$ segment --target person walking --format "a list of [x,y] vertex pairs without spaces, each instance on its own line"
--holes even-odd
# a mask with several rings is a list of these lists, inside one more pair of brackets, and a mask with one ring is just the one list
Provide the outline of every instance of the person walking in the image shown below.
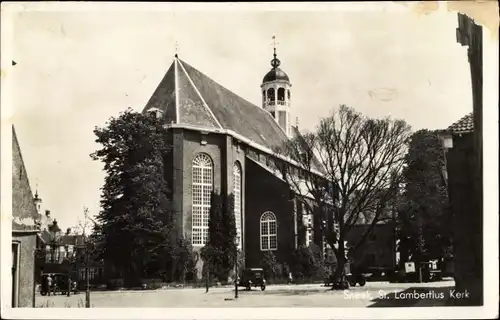
[[49,274],[46,279],[47,291],[49,297],[52,289],[52,284],[53,280],[50,274]]

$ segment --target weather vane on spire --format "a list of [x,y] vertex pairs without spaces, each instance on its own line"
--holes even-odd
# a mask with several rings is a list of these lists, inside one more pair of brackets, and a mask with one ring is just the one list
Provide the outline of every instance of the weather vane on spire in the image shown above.
[[276,42],[276,38],[274,34],[272,38],[273,42],[274,55],[276,58],[276,46],[278,43]]
[[281,60],[277,59],[276,47],[277,44],[275,35],[272,36],[273,44],[273,48],[274,52],[273,54],[274,58],[272,59],[271,64],[273,68],[277,68],[280,64],[280,61]]

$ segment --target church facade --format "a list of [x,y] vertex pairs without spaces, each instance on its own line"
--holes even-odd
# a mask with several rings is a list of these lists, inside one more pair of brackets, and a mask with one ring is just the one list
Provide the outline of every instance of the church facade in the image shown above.
[[299,131],[290,122],[291,94],[291,82],[281,67],[275,49],[270,71],[264,76],[261,86],[262,106],[256,106],[227,89],[176,56],[172,64],[144,108],[143,113],[153,113],[164,121],[165,129],[171,131],[170,137],[173,148],[168,156],[166,168],[166,179],[171,187],[171,199],[178,222],[177,230],[191,239],[195,253],[199,251],[207,241],[211,191],[215,190],[225,196],[235,195],[235,216],[239,247],[245,253],[245,267],[260,267],[260,261],[267,250],[273,251],[278,261],[282,263],[288,262],[290,255],[295,248],[311,239],[312,228],[300,228],[298,210],[302,210],[291,194],[289,187],[273,169],[273,148],[281,145]]

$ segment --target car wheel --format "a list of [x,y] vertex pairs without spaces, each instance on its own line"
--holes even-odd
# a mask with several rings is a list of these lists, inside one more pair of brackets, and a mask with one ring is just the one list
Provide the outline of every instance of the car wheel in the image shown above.
[[354,280],[349,280],[348,282],[350,285],[351,286],[355,287],[356,285],[356,281]]
[[47,292],[41,292],[42,297],[43,296],[46,296],[47,294]]
[[363,277],[361,280],[360,278],[359,284],[362,288],[366,283],[366,281]]
[[267,287],[263,285],[262,287],[261,285],[261,291],[264,291],[266,288]]

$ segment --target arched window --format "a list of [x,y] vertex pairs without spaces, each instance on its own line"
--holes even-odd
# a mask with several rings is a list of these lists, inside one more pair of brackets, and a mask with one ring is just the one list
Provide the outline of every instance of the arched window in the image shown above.
[[275,92],[274,88],[269,88],[267,91],[267,100],[273,102],[275,101]]
[[241,213],[242,204],[241,206],[242,200],[241,190],[242,182],[241,184],[242,178],[241,171],[241,167],[239,163],[235,161],[233,168],[233,184],[234,206],[235,222],[237,234],[239,241],[238,247],[241,249],[242,247],[242,211]]
[[291,97],[291,93],[290,90],[287,90],[288,99],[289,101]]
[[276,217],[273,212],[268,211],[268,212],[263,213],[260,219],[260,233],[261,251],[277,250],[277,222]]
[[213,164],[211,158],[205,154],[199,154],[193,159],[192,170],[192,244],[200,246],[205,245],[208,237],[208,221],[209,217],[211,192],[213,187]]
[[279,87],[277,92],[278,100],[279,101],[284,101],[285,99],[285,89],[281,87],[280,88]]

